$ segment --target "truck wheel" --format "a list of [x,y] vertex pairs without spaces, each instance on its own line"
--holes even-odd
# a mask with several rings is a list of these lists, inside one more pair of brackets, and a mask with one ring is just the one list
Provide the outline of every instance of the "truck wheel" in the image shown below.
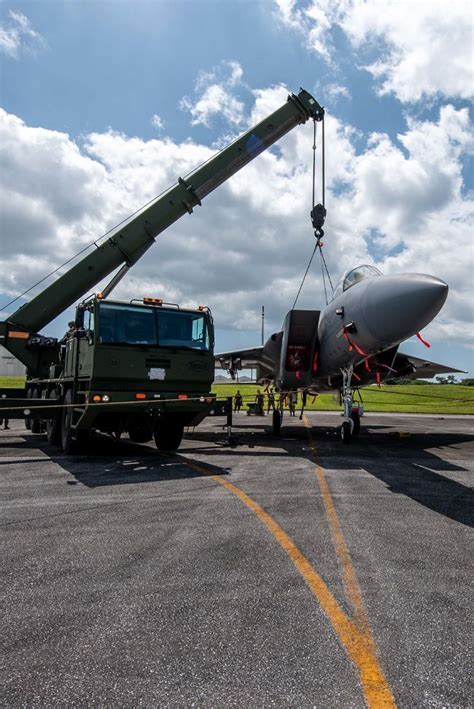
[[62,448],[65,453],[73,453],[74,443],[72,436],[73,407],[70,405],[73,403],[72,390],[68,389],[64,397],[64,407],[62,411],[61,422],[61,442]]
[[[48,442],[52,445],[61,445],[61,425],[60,410],[53,410],[51,418],[46,419],[46,433]],[[58,401],[58,393],[54,388],[49,394],[48,399],[52,405]]]
[[[26,416],[24,420],[25,424],[25,428],[28,430],[31,430],[31,424],[32,420],[30,416]],[[28,387],[26,395],[27,400],[28,399],[32,398],[33,391],[33,387]]]
[[[42,432],[42,424],[41,419],[37,418],[31,418],[30,420],[31,422],[30,427],[31,433],[38,434]],[[38,387],[34,387],[32,391],[31,399],[40,399],[40,391]]]
[[184,425],[178,421],[168,420],[165,419],[157,424],[154,431],[154,438],[156,446],[160,451],[174,451],[178,449],[183,437]]
[[357,436],[360,432],[361,425],[360,422],[360,415],[358,411],[352,411],[351,414],[351,418],[353,422],[353,426],[352,433],[353,436]]

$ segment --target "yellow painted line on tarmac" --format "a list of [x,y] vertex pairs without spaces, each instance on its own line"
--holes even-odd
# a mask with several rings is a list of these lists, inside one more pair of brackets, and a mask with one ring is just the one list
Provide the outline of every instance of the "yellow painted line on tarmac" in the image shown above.
[[211,473],[204,467],[186,460],[186,465],[198,472],[206,474],[238,498],[253,511],[260,521],[265,525],[282,548],[287,554],[316,598],[333,627],[339,639],[358,671],[366,703],[369,709],[391,708],[396,706],[394,699],[374,650],[374,644],[370,632],[353,621],[346,615],[321,577],[291,539],[270,515],[257,503],[238,487],[221,476]]
[[[354,610],[354,623],[364,635],[370,646],[373,656],[377,658],[377,650],[371,630],[367,613],[360,588],[350,554],[335,507],[324,471],[320,463],[316,446],[311,431],[311,424],[305,414],[303,419],[316,468],[316,475],[324,505],[333,543],[342,571],[342,577],[345,593]],[[387,682],[384,676],[387,691],[391,696],[392,706],[397,706]]]
[[303,419],[316,468],[316,475],[324,505],[333,543],[342,571],[343,584],[347,597],[354,609],[356,623],[364,630],[370,633],[369,622],[362,595],[355,571],[334,504],[323,468],[320,463],[317,449],[311,431],[311,425],[305,414]]

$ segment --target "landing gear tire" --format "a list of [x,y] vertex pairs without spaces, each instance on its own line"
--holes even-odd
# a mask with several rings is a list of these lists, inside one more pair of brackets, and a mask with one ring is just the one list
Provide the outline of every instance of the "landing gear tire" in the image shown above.
[[279,410],[275,409],[273,412],[272,417],[272,429],[273,435],[278,436],[280,435],[282,419],[282,412]]
[[[48,443],[56,446],[61,444],[61,418],[58,410],[52,410],[52,417],[46,420],[46,431]],[[49,394],[48,399],[52,405],[58,401],[58,393],[54,388]]]
[[352,435],[354,436],[358,436],[360,432],[361,425],[360,420],[360,415],[358,411],[352,411],[351,414],[351,418],[353,422]]
[[157,449],[164,452],[171,452],[178,449],[183,437],[184,429],[184,424],[177,421],[169,420],[164,419],[164,420],[158,422],[154,431],[154,438]]
[[350,442],[352,435],[351,429],[351,425],[349,421],[345,421],[342,423],[341,430],[341,436],[342,442],[347,444]]

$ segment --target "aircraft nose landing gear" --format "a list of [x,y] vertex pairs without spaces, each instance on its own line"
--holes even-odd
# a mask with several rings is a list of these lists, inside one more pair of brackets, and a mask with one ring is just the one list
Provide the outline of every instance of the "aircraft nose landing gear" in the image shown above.
[[353,424],[351,420],[346,420],[342,422],[341,429],[340,428],[341,434],[341,438],[344,443],[349,443],[352,436],[352,432]]
[[341,369],[343,380],[341,395],[343,404],[344,418],[340,431],[342,441],[346,444],[350,442],[351,438],[358,435],[360,431],[360,414],[358,409],[354,408],[354,391],[351,385],[351,381],[353,372],[353,366]]
[[273,410],[272,419],[272,431],[274,436],[280,436],[281,425],[283,416],[283,411],[281,407],[277,407]]

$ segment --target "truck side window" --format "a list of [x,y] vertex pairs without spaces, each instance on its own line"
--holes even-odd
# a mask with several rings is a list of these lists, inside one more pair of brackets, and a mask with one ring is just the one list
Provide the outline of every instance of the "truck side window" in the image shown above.
[[88,339],[91,344],[94,338],[94,312],[92,309],[86,311],[84,319],[84,328]]

